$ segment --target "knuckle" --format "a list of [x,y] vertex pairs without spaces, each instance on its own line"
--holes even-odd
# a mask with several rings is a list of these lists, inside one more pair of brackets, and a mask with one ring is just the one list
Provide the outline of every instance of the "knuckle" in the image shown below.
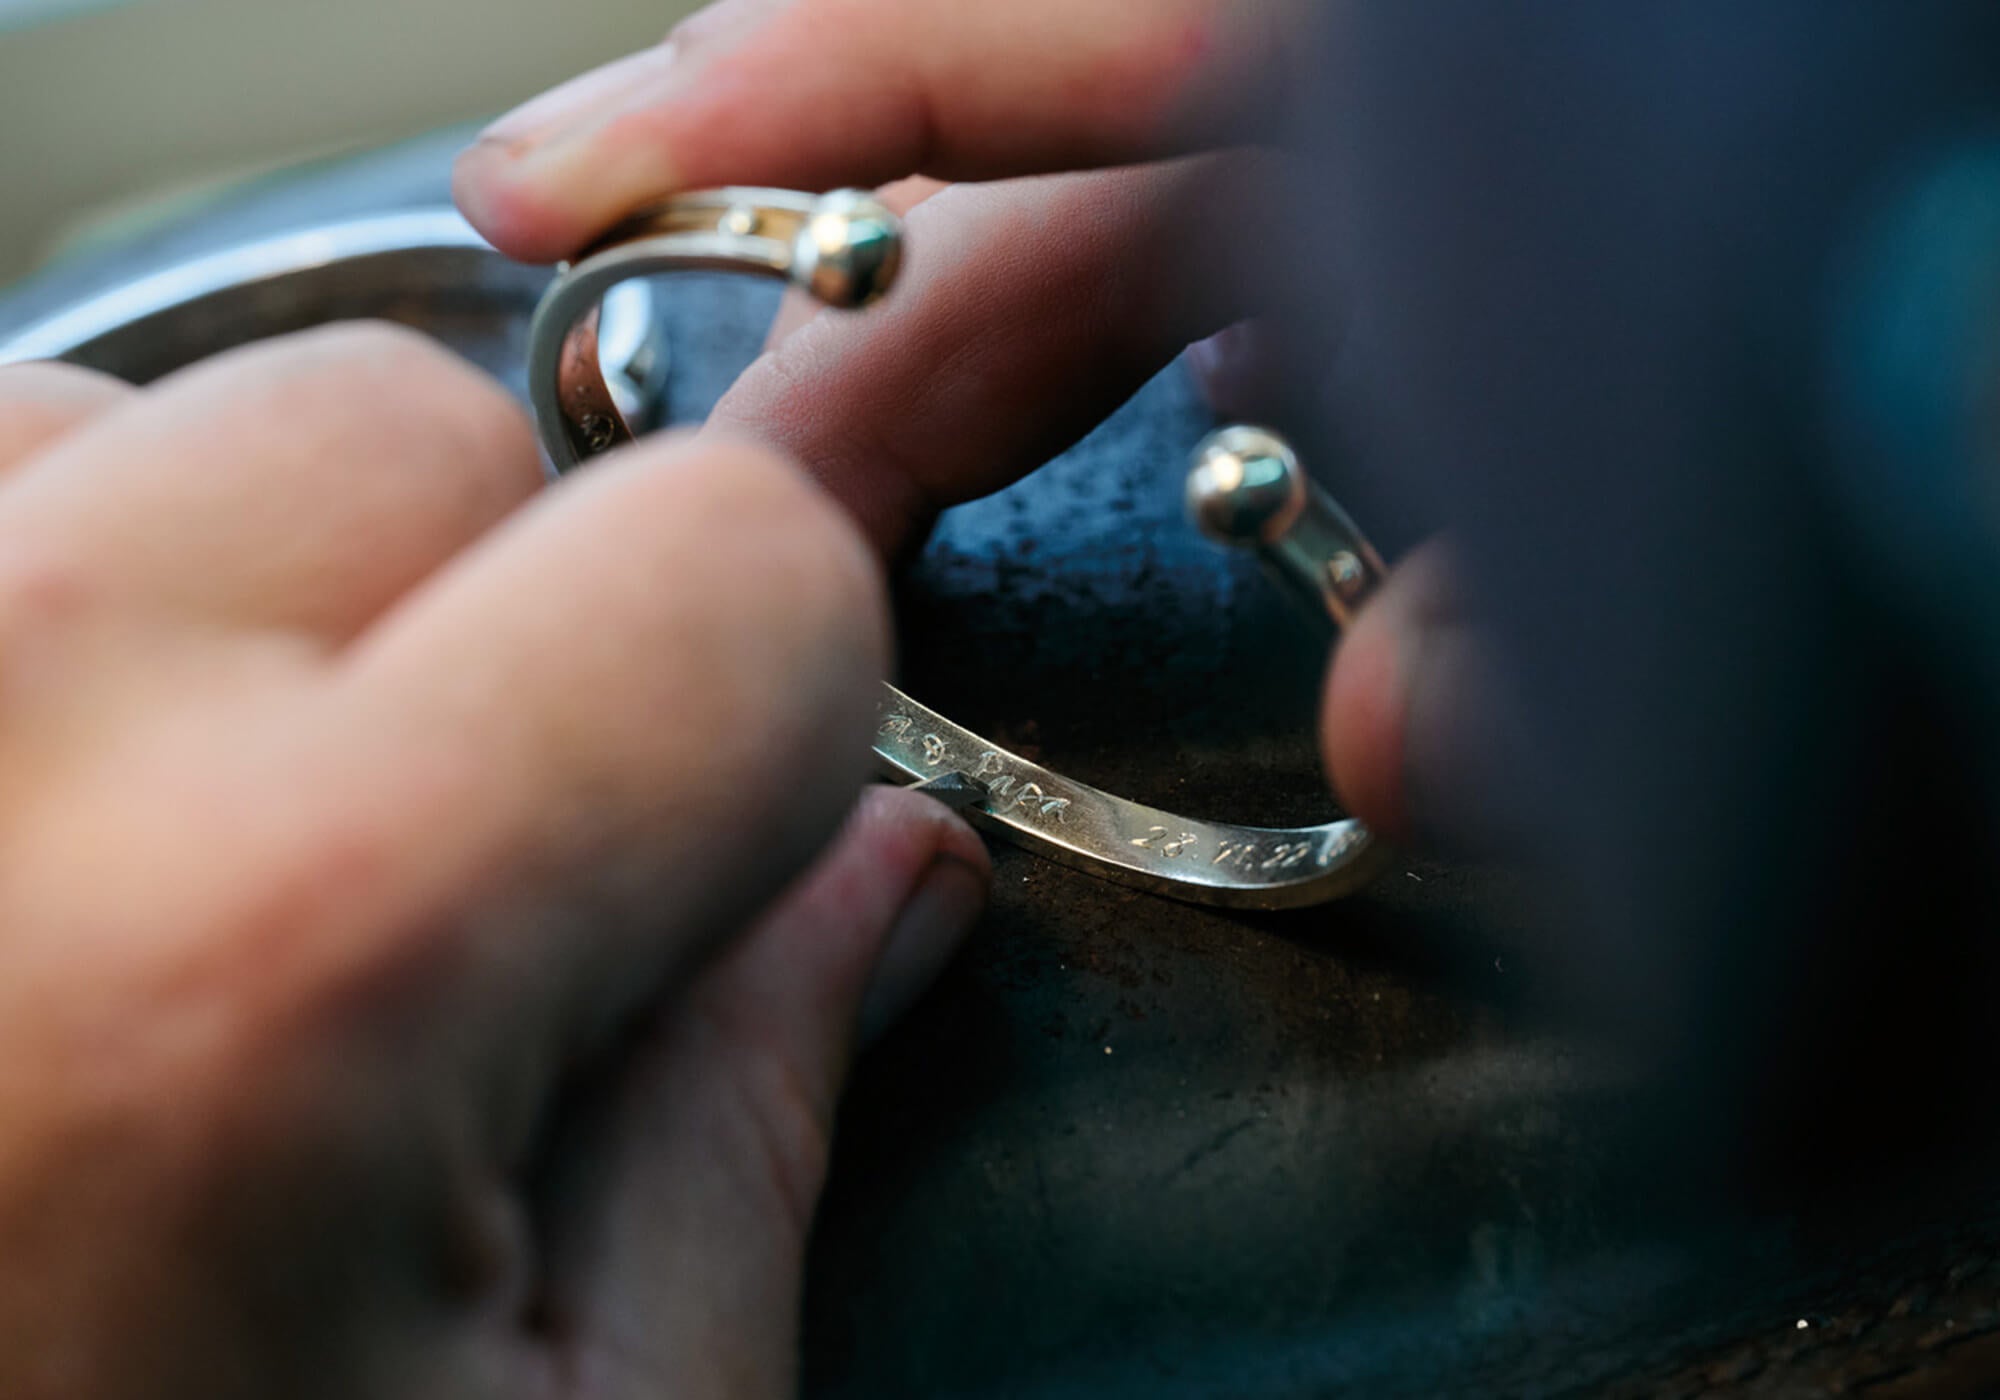
[[24,668],[33,664],[42,644],[69,632],[97,612],[104,599],[104,588],[91,569],[56,550],[22,546],[0,553],[0,651],[7,656],[8,670],[18,681]]
[[722,525],[747,518],[756,520],[763,546],[744,564],[776,571],[780,585],[814,620],[851,619],[875,622],[886,634],[886,586],[881,563],[851,517],[826,492],[787,460],[767,450],[737,447],[726,450],[731,460],[723,464],[730,494],[712,502]]
[[129,384],[98,371],[57,361],[40,361],[0,366],[0,412],[35,410],[47,412],[84,413],[108,406],[135,392]]
[[746,1143],[761,1171],[751,1179],[766,1181],[773,1202],[798,1239],[807,1237],[829,1165],[832,1126],[829,1113],[811,1096],[803,1078],[795,1073],[772,1074],[745,1104]]
[[[759,21],[762,12],[772,8],[768,0],[718,0],[718,2],[702,6],[673,25],[666,34],[666,41],[678,50],[687,51],[742,30]],[[794,6],[799,0],[788,0]]]
[[130,1142],[134,1165],[171,1174],[183,1202],[194,1202],[250,1172],[289,1171],[311,1160],[331,1168],[354,1146],[387,1087],[410,1066],[388,1064],[371,1013],[417,981],[415,940],[363,937],[335,940],[327,912],[358,866],[348,852],[323,852],[250,882],[245,893],[202,904],[166,926],[138,927],[132,909],[104,911],[120,947],[114,959],[71,957],[44,977],[46,1011],[34,1039],[50,1068],[48,1083],[77,1120]]
[[332,367],[334,372],[423,382],[450,369],[454,358],[438,343],[408,327],[376,319],[334,323],[305,332],[290,341],[290,352],[311,360],[316,368]]
[[0,368],[0,466],[34,452],[60,436],[110,408],[135,391],[127,384],[99,372],[56,362],[37,362]]
[[86,393],[129,391],[130,385],[100,371],[58,360],[31,360],[0,365],[0,389],[10,394],[20,391],[33,392],[48,391]]
[[308,333],[299,340],[304,372],[331,379],[341,398],[364,403],[401,438],[432,434],[441,439],[449,459],[476,473],[479,482],[513,502],[541,485],[540,458],[526,413],[495,381],[437,341],[393,322],[365,321],[338,324]]
[[801,1239],[807,1236],[829,1166],[834,1119],[833,1098],[824,1085],[825,1075],[793,1061],[727,1008],[708,1004],[700,1009],[708,1036],[717,1042],[721,1063],[728,1067],[715,1086],[719,1101],[718,1146],[730,1163],[733,1178],[765,1198],[761,1203]]

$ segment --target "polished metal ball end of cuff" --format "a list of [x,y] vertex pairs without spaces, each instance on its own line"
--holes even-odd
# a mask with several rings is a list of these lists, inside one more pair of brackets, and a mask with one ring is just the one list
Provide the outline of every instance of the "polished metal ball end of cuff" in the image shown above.
[[1276,584],[1317,624],[1345,627],[1387,576],[1379,554],[1335,500],[1310,480],[1289,442],[1267,429],[1239,424],[1216,431],[1196,449],[1186,488],[1189,514],[1202,531],[1220,543],[1255,552]]
[[872,194],[844,189],[820,197],[795,240],[790,280],[828,306],[857,309],[872,304],[890,291],[902,263],[902,232],[900,220]]
[[1308,481],[1290,444],[1273,432],[1242,424],[1214,432],[1195,449],[1187,483],[1187,501],[1190,516],[1206,536],[1229,545],[1253,545],[1283,537],[1306,505]]

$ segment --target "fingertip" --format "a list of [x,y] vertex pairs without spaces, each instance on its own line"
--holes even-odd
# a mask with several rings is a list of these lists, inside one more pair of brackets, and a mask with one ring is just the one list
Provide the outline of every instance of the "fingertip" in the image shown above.
[[1400,647],[1399,626],[1403,613],[1379,606],[1365,609],[1335,653],[1322,707],[1321,724],[1322,751],[1336,792],[1345,808],[1391,839],[1406,839],[1410,831],[1404,776],[1409,707],[1408,677]]
[[550,201],[532,180],[521,178],[520,153],[513,144],[495,137],[482,137],[458,155],[452,169],[452,197],[466,221],[499,252],[522,263],[551,264],[573,254],[588,234],[574,227],[574,220],[559,201]]
[[1421,812],[1412,787],[1421,782],[1434,787],[1442,775],[1427,771],[1439,762],[1437,736],[1425,728],[1432,718],[1453,708],[1434,704],[1431,692],[1468,681],[1452,664],[1439,664],[1438,652],[1457,650],[1440,642],[1441,635],[1459,630],[1451,624],[1456,594],[1449,542],[1436,539],[1399,564],[1382,590],[1362,609],[1336,651],[1323,701],[1321,720],[1322,751],[1337,794],[1350,811],[1393,840],[1410,840],[1433,814]]
[[132,385],[97,371],[58,362],[39,361],[0,367],[0,469],[22,460],[117,407],[137,393]]
[[934,799],[895,788],[878,787],[865,794],[857,812],[856,823],[870,829],[871,842],[893,842],[903,847],[899,862],[916,871],[907,895],[881,939],[859,1011],[859,1032],[863,1045],[876,1041],[911,1009],[933,985],[983,913],[990,891],[993,864],[985,845],[967,823]]
[[1537,769],[1528,759],[1530,744],[1491,633],[1468,614],[1447,545],[1432,543],[1400,565],[1385,588],[1363,609],[1335,657],[1322,711],[1322,744],[1336,790],[1350,811],[1393,840],[1421,844],[1443,853],[1483,858],[1519,852],[1528,833],[1522,808]]
[[855,824],[874,830],[899,832],[927,858],[950,858],[968,867],[983,880],[990,880],[992,868],[991,856],[984,842],[965,820],[940,801],[921,793],[894,786],[875,785],[865,790],[856,808]]

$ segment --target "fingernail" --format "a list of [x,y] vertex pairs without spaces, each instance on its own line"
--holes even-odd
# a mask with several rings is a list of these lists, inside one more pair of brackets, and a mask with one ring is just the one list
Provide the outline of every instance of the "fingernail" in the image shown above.
[[864,1043],[876,1040],[920,999],[939,975],[985,907],[989,877],[985,870],[956,855],[940,855],[931,863],[887,935],[861,1008],[861,1033]]
[[560,133],[581,125],[588,125],[623,107],[634,95],[658,85],[676,61],[675,45],[669,41],[590,71],[535,98],[492,123],[478,138],[479,144],[504,147],[519,155]]
[[1190,346],[1187,352],[1187,366],[1206,403],[1219,415],[1232,416],[1243,406],[1242,381],[1245,375],[1245,361],[1251,351],[1251,333],[1247,323],[1237,323]]

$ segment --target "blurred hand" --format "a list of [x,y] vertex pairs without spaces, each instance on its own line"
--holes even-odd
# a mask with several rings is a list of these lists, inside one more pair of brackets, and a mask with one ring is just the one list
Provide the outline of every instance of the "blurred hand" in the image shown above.
[[981,905],[988,866],[980,842],[935,802],[890,790],[859,793],[886,633],[879,566],[838,510],[771,452],[723,439],[654,441],[543,493],[531,433],[498,389],[419,340],[378,328],[340,328],[224,357],[142,392],[57,366],[0,370],[0,928],[0,1393],[10,1397],[777,1395],[790,1390],[800,1264],[840,1084],[853,1049],[917,995]]
[[[910,548],[940,509],[1004,487],[1080,438],[1188,346],[1243,320],[1295,311],[1272,264],[1321,254],[1303,230],[1274,215],[1289,174],[1284,156],[1238,144],[1277,134],[1287,118],[1304,15],[1272,0],[1030,0],[998,6],[938,5],[922,0],[722,0],[678,27],[665,44],[576,80],[499,121],[459,162],[456,191],[467,216],[504,251],[529,260],[566,257],[637,208],[681,190],[717,184],[878,185],[908,216],[912,257],[894,297],[865,317],[813,317],[794,303],[782,316],[773,347],[718,405],[710,430],[747,434],[791,453],[845,503],[888,556]],[[1445,611],[1435,568],[1394,586],[1341,648],[1323,717],[1324,749],[1346,805],[1392,835],[1410,833],[1416,784],[1405,742],[1431,725],[1411,678],[1461,694],[1463,647],[1433,647],[1421,631]],[[1427,826],[1448,822],[1449,792],[1425,798]]]

